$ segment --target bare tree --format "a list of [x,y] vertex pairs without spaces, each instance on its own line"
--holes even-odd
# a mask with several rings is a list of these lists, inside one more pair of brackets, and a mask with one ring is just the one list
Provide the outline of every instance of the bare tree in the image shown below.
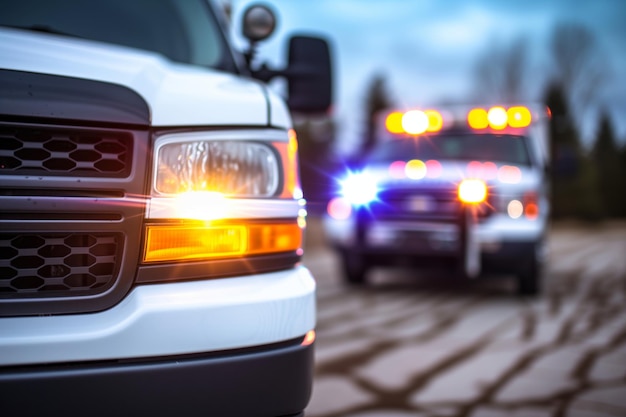
[[528,51],[527,40],[523,37],[519,37],[511,43],[500,43],[492,42],[478,59],[474,68],[475,76],[475,85],[474,100],[478,102],[489,101],[507,103],[518,102],[527,99],[525,85],[528,69]]
[[550,50],[553,61],[553,83],[560,84],[567,97],[573,114],[580,116],[586,113],[591,105],[596,101],[606,87],[611,74],[611,70],[606,57],[602,52],[593,33],[585,26],[575,23],[561,23],[556,25],[552,33],[550,45]]

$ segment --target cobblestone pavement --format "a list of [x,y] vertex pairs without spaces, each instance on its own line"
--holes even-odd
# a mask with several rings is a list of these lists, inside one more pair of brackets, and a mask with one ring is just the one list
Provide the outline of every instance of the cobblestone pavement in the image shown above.
[[558,225],[551,230],[549,264],[542,297],[520,298],[514,294],[514,280],[505,278],[460,282],[415,271],[393,270],[374,270],[370,285],[360,288],[350,288],[342,284],[335,257],[323,244],[318,222],[311,221],[304,262],[318,279],[318,318],[316,350],[316,373],[312,398],[306,413],[307,417],[358,417],[453,416],[466,417],[526,416],[530,417],[559,416],[577,417],[626,416],[626,223],[612,223],[599,226]]

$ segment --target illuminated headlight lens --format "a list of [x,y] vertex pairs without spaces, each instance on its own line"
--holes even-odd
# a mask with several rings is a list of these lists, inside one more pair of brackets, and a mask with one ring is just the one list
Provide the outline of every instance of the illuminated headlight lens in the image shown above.
[[511,200],[507,205],[507,213],[512,219],[516,219],[522,216],[524,209],[522,202],[518,200]]
[[536,220],[539,215],[538,193],[534,191],[525,192],[522,198],[510,200],[507,204],[507,214],[513,219],[521,218],[523,214],[526,220]]
[[467,179],[462,181],[459,185],[458,190],[458,196],[460,200],[465,203],[474,204],[480,203],[486,200],[487,196],[487,187],[484,181],[476,179]]
[[195,140],[191,141],[166,143],[158,149],[155,188],[160,194],[179,194],[184,192],[201,191],[217,192],[227,196],[256,197],[270,197],[277,193],[280,181],[280,166],[277,154],[266,144],[245,141]]

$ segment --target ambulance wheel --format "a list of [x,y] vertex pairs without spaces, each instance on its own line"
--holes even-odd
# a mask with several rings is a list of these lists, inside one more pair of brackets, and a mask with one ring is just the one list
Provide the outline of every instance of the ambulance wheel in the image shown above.
[[341,254],[344,280],[347,284],[354,285],[360,285],[365,283],[368,267],[362,255],[354,254],[346,251]]
[[528,295],[532,296],[540,293],[543,268],[543,262],[539,261],[538,248],[539,244],[534,244],[531,252],[524,262],[519,265],[517,276],[518,284],[517,291],[519,295]]

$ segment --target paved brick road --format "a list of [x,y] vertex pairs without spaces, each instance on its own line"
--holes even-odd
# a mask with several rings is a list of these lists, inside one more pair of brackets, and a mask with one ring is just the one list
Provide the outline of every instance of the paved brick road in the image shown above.
[[324,247],[319,221],[311,219],[304,263],[312,270],[318,281],[318,331],[314,393],[306,417],[352,417],[457,416],[486,417],[509,416],[564,416],[573,417],[626,416],[626,223],[613,223],[593,227],[561,224],[553,228],[550,237],[550,260],[542,297],[525,299],[514,296],[514,279],[492,279],[469,282],[456,282],[441,276],[404,270],[375,270],[371,285],[361,288],[348,288],[342,284],[334,255]]

